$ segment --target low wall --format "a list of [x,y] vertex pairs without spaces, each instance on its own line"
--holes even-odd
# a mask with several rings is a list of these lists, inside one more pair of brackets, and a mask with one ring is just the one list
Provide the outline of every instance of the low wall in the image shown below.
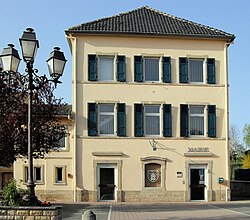
[[60,206],[40,207],[16,207],[4,206],[0,206],[0,219],[10,219],[27,220],[25,219],[34,220],[42,220],[40,219],[49,220],[61,220],[62,218],[62,207]]
[[235,181],[231,181],[231,197],[232,199],[237,198],[250,198],[250,181],[245,181],[233,180]]

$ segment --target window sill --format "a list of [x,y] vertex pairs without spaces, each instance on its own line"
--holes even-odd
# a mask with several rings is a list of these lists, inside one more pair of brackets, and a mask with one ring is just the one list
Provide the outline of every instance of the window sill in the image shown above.
[[70,151],[66,148],[53,148],[52,152],[65,152]]
[[188,86],[193,87],[191,86],[198,87],[224,87],[227,85],[223,84],[217,84],[199,83],[185,83],[173,82],[167,83],[159,81],[151,81],[153,82],[146,81],[140,82],[128,81],[124,82],[116,81],[77,81],[77,83],[88,84],[109,84],[107,85],[113,84],[117,84],[138,85],[154,85],[171,86]]
[[[35,185],[45,185],[45,183],[43,182],[34,182]],[[23,185],[26,185],[27,183],[28,182],[23,182]]]
[[90,139],[97,139],[95,140],[102,139],[135,139],[140,140],[138,139],[146,140],[150,140],[154,139],[161,140],[226,140],[226,137],[191,137],[172,137],[154,136],[144,136],[140,137],[128,136],[124,137],[114,136],[77,136],[77,138]]
[[54,185],[67,185],[67,183],[65,182],[61,182],[63,183],[54,183]]
[[115,134],[102,134],[100,135],[94,137],[116,137]]
[[36,185],[44,185],[46,183],[42,182],[38,182],[40,183],[35,182]]

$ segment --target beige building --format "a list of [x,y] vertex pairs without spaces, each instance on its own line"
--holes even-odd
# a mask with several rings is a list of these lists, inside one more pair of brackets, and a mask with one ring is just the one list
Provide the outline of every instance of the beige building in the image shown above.
[[[88,201],[164,201],[168,202],[199,201],[221,201],[230,200],[228,133],[228,47],[233,41],[235,36],[220,30],[175,17],[150,8],[146,6],[132,11],[69,28],[66,33],[72,56],[72,119],[74,123],[65,149],[50,155],[44,160],[38,160],[33,164],[41,169],[41,183],[37,183],[36,189],[41,198],[51,200]],[[25,165],[21,162],[15,164],[15,177],[24,178]]]

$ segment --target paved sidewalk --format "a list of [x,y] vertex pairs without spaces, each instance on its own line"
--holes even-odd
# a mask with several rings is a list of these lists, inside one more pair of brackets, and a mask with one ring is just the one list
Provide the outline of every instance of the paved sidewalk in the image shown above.
[[176,220],[178,219],[183,220],[203,219],[212,220],[227,220],[250,219],[250,201],[240,201],[242,202],[200,203],[83,203],[63,204],[63,219],[72,220],[80,220],[83,212],[87,210],[92,210],[96,214],[97,220],[166,220],[171,219]]
[[237,212],[230,209],[226,209],[221,207],[217,204],[209,204],[181,203],[173,204],[175,203],[169,204],[159,203],[157,204],[120,204],[112,206],[112,211],[111,220],[150,220],[157,219],[155,220],[177,219],[181,219],[185,220],[190,219],[221,219],[219,220],[228,219],[234,219],[232,220],[241,219],[250,219],[250,203],[244,211],[248,213]]

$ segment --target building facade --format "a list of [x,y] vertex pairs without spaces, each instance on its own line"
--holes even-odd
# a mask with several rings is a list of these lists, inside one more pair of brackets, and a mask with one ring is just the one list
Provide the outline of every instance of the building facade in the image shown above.
[[[70,118],[71,106],[65,105],[61,112],[57,116],[60,123],[64,124],[67,131],[67,135],[61,139],[58,144],[57,148],[54,148],[53,152],[46,154],[44,158],[40,159],[33,159],[33,176],[35,185],[35,191],[36,195],[40,200],[53,201],[73,201],[73,176],[72,172],[73,168],[72,164],[73,158],[73,152],[72,148],[73,144],[71,143],[73,138],[71,134],[73,129],[74,123]],[[14,174],[14,178],[17,180],[22,180],[19,183],[21,187],[26,188],[26,184],[28,179],[28,162],[27,158],[20,158],[14,162],[13,166]]]
[[[46,175],[46,183],[36,188],[41,194],[42,198],[59,199],[61,194],[71,201],[143,201],[172,202],[195,201],[222,201],[230,200],[229,150],[228,129],[228,47],[234,40],[235,36],[226,32],[172,16],[146,6],[129,12],[72,27],[65,31],[72,55],[72,118],[74,122],[69,139],[69,147],[67,151],[53,154],[50,159],[42,161]],[[63,167],[65,180],[59,187],[56,183],[56,166]]]

